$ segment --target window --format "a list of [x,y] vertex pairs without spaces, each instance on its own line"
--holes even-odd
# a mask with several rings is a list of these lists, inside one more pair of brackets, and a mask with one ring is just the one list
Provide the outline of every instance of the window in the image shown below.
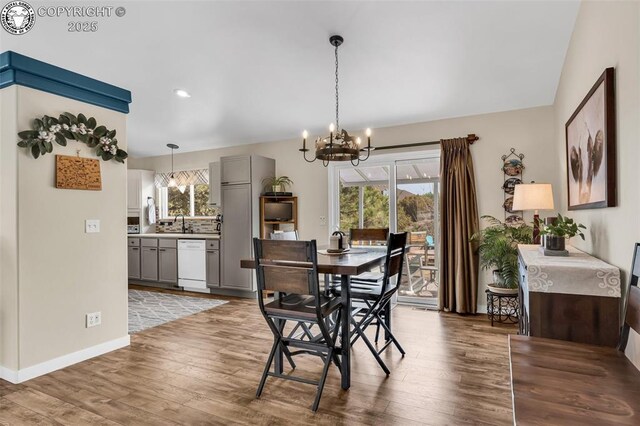
[[209,193],[209,186],[206,184],[187,185],[183,194],[177,187],[163,187],[159,189],[160,209],[162,218],[172,218],[181,215],[188,217],[209,217],[215,214],[214,209],[208,205]]
[[340,168],[339,173],[339,185],[340,195],[339,202],[340,208],[339,212],[340,216],[339,229],[347,234],[353,228],[389,228],[389,166],[383,166],[379,167],[360,167]]

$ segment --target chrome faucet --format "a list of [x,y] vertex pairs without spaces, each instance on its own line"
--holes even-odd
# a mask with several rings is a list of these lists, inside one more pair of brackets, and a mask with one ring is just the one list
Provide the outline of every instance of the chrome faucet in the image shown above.
[[173,223],[175,224],[176,220],[177,222],[178,217],[182,217],[182,225],[181,229],[183,234],[185,234],[186,233],[185,218],[184,214],[180,215],[177,215],[174,219]]

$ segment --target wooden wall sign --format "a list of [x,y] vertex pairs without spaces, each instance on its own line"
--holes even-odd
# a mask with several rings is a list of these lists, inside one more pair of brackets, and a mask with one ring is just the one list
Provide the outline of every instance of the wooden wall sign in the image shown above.
[[98,191],[102,189],[101,180],[100,164],[99,160],[72,156],[56,155],[56,188],[67,189],[93,190]]

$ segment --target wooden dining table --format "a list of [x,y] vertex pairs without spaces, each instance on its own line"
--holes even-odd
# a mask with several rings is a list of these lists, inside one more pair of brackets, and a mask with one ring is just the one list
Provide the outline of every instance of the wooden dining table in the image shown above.
[[[341,358],[341,389],[349,389],[351,376],[350,365],[351,335],[351,293],[350,280],[352,276],[358,275],[384,264],[387,252],[386,247],[358,247],[350,249],[350,252],[338,255],[327,255],[318,253],[318,273],[329,275],[339,275],[341,279],[341,301],[342,305],[341,324],[342,329],[340,346]],[[256,269],[256,263],[254,259],[241,259],[241,268]],[[385,320],[389,326],[391,319],[390,313],[386,311]],[[281,373],[282,361],[280,356],[280,361],[276,367]]]

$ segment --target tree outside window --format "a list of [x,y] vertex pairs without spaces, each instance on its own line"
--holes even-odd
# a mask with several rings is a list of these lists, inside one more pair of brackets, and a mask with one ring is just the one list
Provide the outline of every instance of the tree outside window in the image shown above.
[[190,207],[191,187],[189,186],[182,194],[179,189],[175,187],[166,188],[167,194],[167,213],[169,217],[173,217],[181,215],[191,216],[190,211]]
[[183,194],[178,188],[173,187],[161,189],[161,202],[166,202],[166,217],[174,217],[182,215],[189,217],[209,217],[215,214],[215,210],[208,205],[209,195],[209,186],[206,184],[187,185]]

